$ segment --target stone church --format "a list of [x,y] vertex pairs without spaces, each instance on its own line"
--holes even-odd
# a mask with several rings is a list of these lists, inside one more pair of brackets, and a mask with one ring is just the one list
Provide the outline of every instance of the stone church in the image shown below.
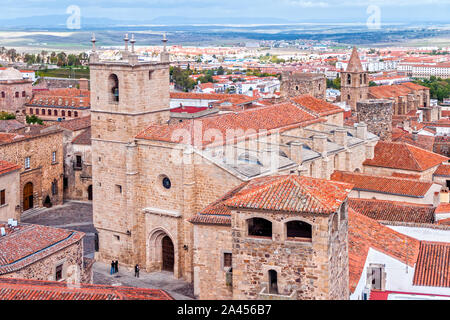
[[[217,238],[219,229],[212,228],[204,234],[194,229],[193,219],[203,210],[232,190],[246,183],[283,175],[294,176],[298,179],[306,178],[312,189],[321,184],[328,185],[326,181],[335,170],[362,172],[364,160],[374,158],[374,148],[380,138],[368,132],[366,124],[360,123],[352,127],[343,127],[343,110],[313,97],[272,105],[197,119],[190,119],[175,123],[170,121],[169,58],[165,49],[159,62],[140,62],[134,50],[134,39],[126,39],[122,59],[113,61],[104,60],[94,47],[90,60],[91,85],[92,157],[94,224],[99,233],[99,250],[95,258],[104,261],[118,259],[123,266],[131,267],[138,263],[147,271],[166,270],[200,288],[199,261],[208,262],[209,251],[198,249],[199,237],[207,237],[211,245]],[[347,267],[328,260],[329,256],[325,253],[328,241],[334,242],[336,250],[346,250],[342,246],[345,239],[333,236],[328,237],[327,225],[341,208],[341,204],[335,204],[315,217],[298,209],[298,221],[313,225],[313,242],[316,231],[324,242],[313,243],[319,264],[324,264],[321,270],[329,270],[335,277]],[[301,273],[311,278],[311,286],[321,287],[314,293],[295,293],[300,298],[342,298],[346,291],[329,292],[330,281],[314,282],[314,273],[305,266]],[[255,298],[255,289],[237,288],[235,298]],[[237,213],[238,220],[233,222],[233,233],[239,231],[247,217],[246,213]],[[242,270],[233,269],[233,286],[238,286],[240,277],[247,277]],[[284,219],[274,223],[274,233],[282,234]],[[234,254],[226,244],[222,249],[219,240],[214,249]],[[310,258],[312,247],[305,248],[304,260]],[[264,224],[256,226],[257,232],[264,231]],[[244,264],[247,259],[244,255],[236,260]],[[290,282],[290,288],[301,288]],[[266,245],[265,250],[269,251],[275,249]],[[230,255],[221,257],[229,262]],[[276,240],[284,241],[284,234]],[[271,271],[272,282],[276,275]],[[328,264],[338,266],[329,269]]]
[[368,99],[369,89],[369,83],[368,72],[364,70],[359,57],[356,47],[354,47],[346,70],[345,72],[341,72],[341,101],[346,102],[355,112],[356,108],[357,102]]

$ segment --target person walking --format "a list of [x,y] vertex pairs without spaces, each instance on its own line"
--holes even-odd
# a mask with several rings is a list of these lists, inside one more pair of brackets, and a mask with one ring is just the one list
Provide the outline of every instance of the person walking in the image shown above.
[[111,263],[110,274],[113,275],[111,274],[115,273],[115,263],[113,260]]
[[118,273],[119,271],[118,267],[119,269],[119,263],[117,259],[115,262],[115,273]]
[[139,274],[140,268],[138,264],[136,264],[135,267],[135,277],[139,278]]

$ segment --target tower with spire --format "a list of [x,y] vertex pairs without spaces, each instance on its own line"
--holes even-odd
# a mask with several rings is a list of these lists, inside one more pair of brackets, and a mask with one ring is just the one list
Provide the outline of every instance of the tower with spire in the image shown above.
[[369,88],[368,73],[369,72],[365,71],[360,60],[356,47],[354,47],[346,70],[345,72],[341,72],[341,101],[345,102],[351,106],[352,110],[356,110],[356,105],[358,101],[366,100],[368,97]]

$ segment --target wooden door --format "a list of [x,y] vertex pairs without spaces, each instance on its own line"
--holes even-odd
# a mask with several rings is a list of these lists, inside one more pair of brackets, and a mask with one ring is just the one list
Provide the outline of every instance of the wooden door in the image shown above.
[[173,272],[174,270],[174,248],[173,244],[171,240],[168,236],[165,236],[162,241],[162,252],[163,264],[162,268],[163,270]]
[[33,208],[34,207],[33,198],[33,184],[30,182],[25,185],[23,195],[23,210],[25,211]]

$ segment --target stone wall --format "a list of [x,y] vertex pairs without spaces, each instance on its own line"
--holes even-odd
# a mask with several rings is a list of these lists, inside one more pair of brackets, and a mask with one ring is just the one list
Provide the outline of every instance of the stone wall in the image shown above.
[[[83,254],[83,240],[81,240],[61,250],[46,257],[15,272],[0,275],[0,278],[15,278],[39,280],[51,281],[55,281],[55,276],[56,266],[64,262],[63,269],[63,281],[66,281],[74,283],[80,283],[83,278],[88,282],[92,278],[92,274],[86,274],[84,267]],[[92,269],[86,271],[92,273]]]
[[[337,217],[339,231],[331,225],[336,214],[330,216],[299,214],[294,215],[277,212],[266,212],[262,213],[246,211],[233,211],[232,218],[233,252],[233,299],[258,299],[260,291],[268,285],[268,270],[275,270],[278,275],[278,291],[279,295],[289,296],[296,292],[297,299],[303,300],[314,299],[348,299],[348,272],[347,219],[345,215],[341,222]],[[298,220],[306,222],[312,225],[312,242],[294,241],[287,239],[285,223],[293,220]],[[248,236],[247,225],[247,219],[255,217],[263,218],[272,222],[272,238],[265,238]],[[340,258],[332,256],[340,253]],[[339,275],[341,279],[332,279]]]
[[[0,145],[0,153],[3,159],[21,166],[20,189],[21,198],[20,203],[23,209],[23,192],[25,184],[29,182],[33,183],[34,201],[34,207],[42,207],[47,196],[49,195],[52,205],[63,204],[63,136],[62,131],[54,131],[48,133],[36,135],[25,139],[19,139],[14,142]],[[52,195],[52,182],[57,181],[57,194]],[[30,169],[25,169],[25,158],[30,156]],[[56,162],[52,162],[52,153],[56,151]]]
[[293,97],[305,94],[313,96],[316,98],[324,100],[326,99],[326,79],[325,75],[321,74],[304,73],[300,72],[296,73],[294,72],[288,73],[283,73],[282,78],[280,90],[282,97]]
[[32,85],[31,81],[23,80],[14,81],[10,80],[8,81],[0,81],[0,111],[6,111],[14,114],[18,111],[22,112],[24,106],[26,102],[28,102],[32,95]]
[[20,210],[16,210],[16,206],[20,206],[20,192],[19,188],[20,182],[20,177],[19,170],[15,170],[6,174],[0,175],[0,191],[5,189],[5,198],[6,202],[5,205],[0,205],[0,222],[6,222],[9,218],[20,220]]
[[388,141],[392,140],[392,125],[393,105],[392,101],[388,100],[381,100],[373,99],[371,100],[365,100],[357,102],[357,112],[358,122],[362,122],[367,123],[368,131],[380,137],[381,140]]

